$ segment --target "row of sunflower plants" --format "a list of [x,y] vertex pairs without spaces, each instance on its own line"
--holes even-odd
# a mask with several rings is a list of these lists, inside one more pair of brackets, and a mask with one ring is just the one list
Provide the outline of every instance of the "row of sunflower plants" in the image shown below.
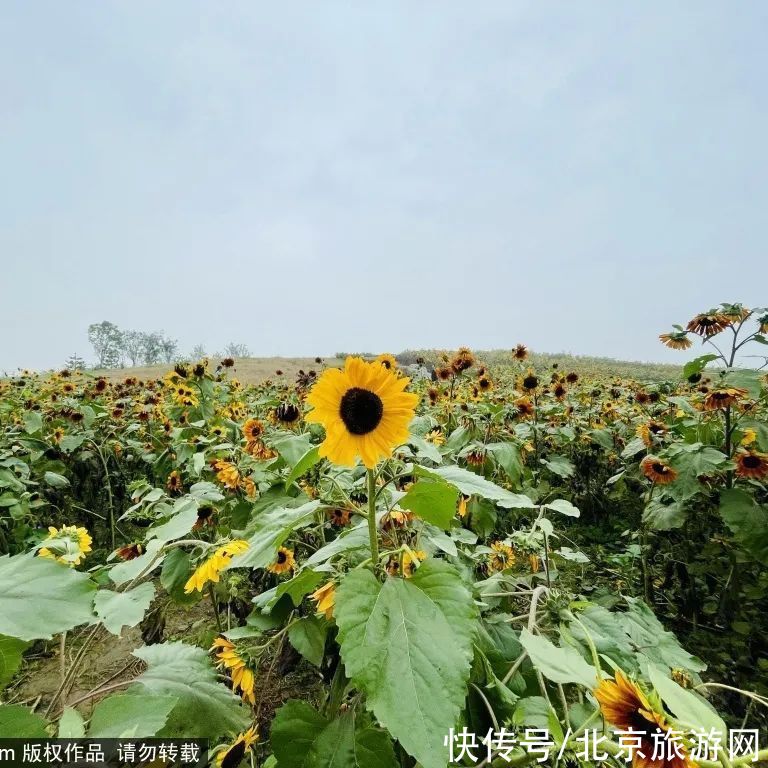
[[[34,408],[9,410],[6,438],[15,514],[27,526],[0,562],[0,620],[4,665],[0,683],[8,683],[30,642],[58,640],[64,660],[68,639],[77,634],[76,653],[41,713],[15,703],[0,704],[0,734],[204,736],[212,739],[217,763],[232,768],[246,757],[264,766],[444,766],[451,763],[501,765],[581,759],[591,737],[605,758],[626,763],[626,730],[642,734],[630,761],[729,766],[751,761],[752,755],[728,755],[729,728],[704,695],[719,683],[702,679],[707,664],[684,650],[640,597],[618,595],[610,605],[588,599],[584,578],[590,559],[569,536],[582,500],[593,503],[596,489],[579,485],[578,464],[595,445],[605,455],[598,468],[618,470],[598,490],[625,487],[633,477],[650,485],[643,511],[681,480],[680,464],[660,451],[648,452],[659,435],[645,421],[649,405],[667,408],[679,394],[659,392],[650,404],[639,402],[643,387],[629,382],[581,383],[577,374],[543,374],[525,366],[526,350],[519,346],[515,369],[491,373],[466,349],[438,361],[436,381],[412,386],[389,356],[370,362],[350,357],[343,368],[301,375],[293,389],[272,382],[248,390],[199,364],[177,367],[160,386],[131,381],[116,387],[89,381],[61,397],[67,378],[25,385],[9,402],[21,402],[34,389]],[[73,682],[99,638],[141,624],[158,603],[197,613],[209,624],[205,646],[186,640],[148,644],[133,651],[143,671],[130,679],[100,684],[79,700],[68,698]],[[37,501],[46,507],[84,465],[100,473],[102,563],[84,568],[95,547],[87,526],[58,519],[32,544]],[[263,690],[292,662],[314,670],[312,685],[268,716]],[[738,491],[738,465],[707,454],[705,469],[733,475],[728,491]],[[641,537],[644,585],[654,564]],[[57,516],[77,512],[66,492]],[[652,759],[660,741],[675,747]]]

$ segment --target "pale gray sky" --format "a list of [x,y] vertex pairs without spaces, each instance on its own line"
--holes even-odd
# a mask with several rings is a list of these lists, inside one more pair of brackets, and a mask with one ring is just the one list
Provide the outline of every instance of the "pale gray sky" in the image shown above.
[[211,350],[240,340],[258,355],[329,354],[338,350],[397,351],[406,347],[510,347],[520,340],[537,350],[677,361],[693,356],[663,349],[656,334],[722,300],[768,305],[766,141],[767,3],[685,2],[354,2],[26,2],[5,2],[0,19],[0,315],[3,329],[0,368],[59,366],[73,351],[91,359],[85,328],[102,319],[142,330],[164,329],[187,350],[200,341]]

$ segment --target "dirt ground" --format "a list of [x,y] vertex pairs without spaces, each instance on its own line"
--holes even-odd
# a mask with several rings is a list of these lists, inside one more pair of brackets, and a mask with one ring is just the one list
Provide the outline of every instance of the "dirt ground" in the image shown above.
[[[88,720],[97,701],[123,689],[120,683],[128,683],[141,673],[144,664],[131,653],[145,644],[141,628],[137,626],[123,631],[119,638],[102,631],[89,649],[70,690],[54,707],[49,717],[56,719],[64,706],[73,706]],[[261,734],[267,734],[275,711],[286,701],[293,698],[314,701],[318,696],[320,677],[318,670],[287,648],[288,664],[285,653],[282,658],[266,658],[256,674],[256,698],[255,715]],[[59,639],[46,642],[40,642],[26,653],[22,669],[4,693],[5,703],[26,704],[43,716],[61,681],[61,660]],[[155,638],[157,642],[177,640],[208,647],[215,634],[215,623],[210,603],[203,601],[192,606],[179,606],[169,602],[165,610],[162,635]],[[86,628],[68,634],[66,647],[67,669],[71,666],[91,628]],[[97,690],[101,691],[94,696],[87,696]]]
[[[339,367],[343,362],[336,358],[325,359],[319,364],[312,358],[290,357],[271,357],[269,358],[237,358],[231,376],[246,384],[256,384],[267,379],[293,381],[299,370],[320,372],[324,367]],[[97,375],[102,375],[113,381],[123,379],[129,376],[145,380],[161,378],[173,365],[161,364],[152,366],[142,366],[120,369],[110,369],[92,372]],[[218,360],[211,359],[210,363],[213,367],[218,364]],[[283,371],[279,376],[276,371]]]

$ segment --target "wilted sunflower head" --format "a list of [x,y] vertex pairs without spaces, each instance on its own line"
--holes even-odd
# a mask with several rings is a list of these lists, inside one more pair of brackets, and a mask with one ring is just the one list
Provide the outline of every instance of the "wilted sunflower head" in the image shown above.
[[719,333],[732,324],[733,319],[725,314],[716,310],[710,310],[709,312],[698,314],[687,324],[686,329],[703,337],[708,338]]
[[736,475],[743,478],[762,479],[768,477],[768,454],[763,453],[756,451],[741,451],[734,457],[737,465]]
[[435,372],[438,379],[445,381],[451,378],[453,372],[452,372],[451,368],[444,366],[436,368]]
[[565,396],[567,392],[565,386],[561,383],[557,383],[553,390],[553,394],[558,400],[562,400]]
[[523,378],[522,381],[522,388],[528,391],[532,391],[536,389],[539,385],[539,379],[530,368],[529,370]]
[[566,375],[565,379],[567,383],[573,384],[577,382],[579,378],[579,375],[575,372],[571,372]]
[[327,435],[320,447],[320,455],[339,465],[353,466],[358,455],[368,469],[372,469],[380,459],[390,457],[395,447],[408,438],[408,426],[414,414],[418,395],[404,391],[410,380],[389,370],[378,362],[368,363],[359,358],[351,357],[346,360],[344,369],[326,369],[307,397],[307,403],[314,408],[306,417],[307,422],[323,424]]
[[677,471],[661,459],[655,456],[648,455],[641,461],[640,466],[643,473],[649,480],[658,485],[664,485],[672,483],[677,477]]
[[218,768],[236,768],[241,763],[247,752],[258,741],[259,737],[255,725],[246,731],[240,734],[231,744],[220,750],[217,754],[216,761]]
[[299,408],[292,403],[286,402],[278,405],[275,411],[275,418],[280,422],[291,425],[297,422],[301,415]]
[[768,312],[757,318],[758,326],[758,331],[762,334],[768,333]]
[[668,333],[663,333],[659,335],[660,341],[666,346],[672,349],[683,350],[690,348],[692,346],[692,342],[688,337],[686,331],[679,326],[674,326],[679,330],[675,330]]
[[465,347],[461,347],[451,361],[450,366],[454,373],[459,374],[471,368],[475,363],[475,357],[469,348]]
[[513,548],[501,541],[495,541],[490,546],[491,552],[488,556],[488,564],[491,571],[498,572],[502,571],[512,566],[516,560]]
[[716,389],[708,393],[704,403],[704,410],[715,410],[727,408],[738,403],[740,399],[745,397],[749,394],[745,389],[733,387],[726,387]]
[[525,345],[520,343],[521,344],[517,344],[513,352],[513,355],[515,359],[520,361],[525,360],[528,356],[528,350]]

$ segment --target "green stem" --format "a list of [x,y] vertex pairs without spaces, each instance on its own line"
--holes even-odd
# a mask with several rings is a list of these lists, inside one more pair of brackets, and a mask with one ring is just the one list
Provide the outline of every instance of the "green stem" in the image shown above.
[[379,561],[378,538],[376,519],[376,477],[373,469],[367,469],[368,509],[368,523],[370,546],[371,551],[372,569],[375,573]]

